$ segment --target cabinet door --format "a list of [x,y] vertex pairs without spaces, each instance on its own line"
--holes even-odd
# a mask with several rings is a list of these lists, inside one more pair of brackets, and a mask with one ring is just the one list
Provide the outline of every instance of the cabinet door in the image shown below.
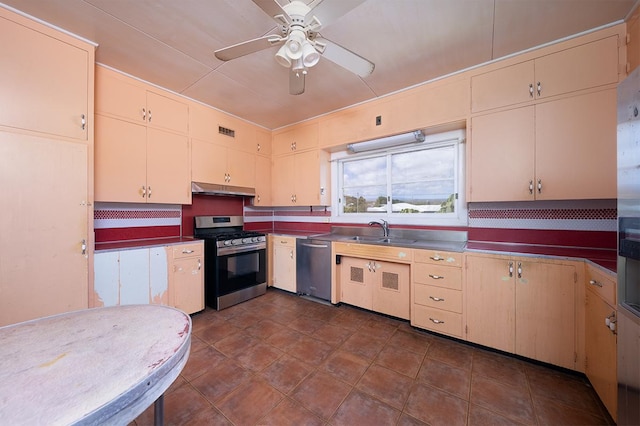
[[340,291],[339,297],[341,302],[371,310],[373,306],[373,292],[371,280],[372,276],[371,267],[372,261],[358,258],[342,257],[339,267]]
[[257,128],[255,129],[256,147],[256,153],[262,155],[266,156],[270,156],[272,152],[272,137],[271,132]]
[[536,166],[536,180],[540,180],[542,187],[540,192],[536,191],[536,199],[545,200],[590,199],[601,199],[616,198],[616,89],[607,90],[536,105],[536,124],[535,128],[536,140],[535,158]]
[[146,187],[146,127],[129,122],[100,115],[96,115],[95,144],[95,200],[106,202],[145,202],[146,198],[143,195],[143,187]]
[[318,145],[318,123],[310,123],[312,124],[299,125],[289,130],[279,133],[274,136],[272,150],[274,155],[281,155],[293,152],[306,151],[304,150],[315,149]]
[[149,249],[149,255],[150,275],[149,279],[150,295],[150,303],[154,304],[169,305],[168,278],[168,270],[167,253],[164,247],[155,247]]
[[254,200],[254,205],[259,206],[267,206],[271,205],[271,162],[270,158],[259,156],[256,156],[256,165],[255,172],[256,176],[255,183],[256,194]]
[[82,252],[82,242],[87,243],[89,218],[88,203],[87,145],[5,132],[0,132],[0,205],[4,210],[0,217],[0,326],[54,314],[88,308],[88,255]]
[[155,203],[189,204],[191,192],[191,180],[188,140],[187,136],[175,134],[152,128],[147,128],[147,201]]
[[473,117],[471,126],[470,171],[469,181],[470,191],[470,201],[476,202],[487,201],[516,201],[533,200],[534,196],[530,191],[530,184],[533,185],[535,148],[534,147],[534,107],[530,106],[482,116]]
[[197,139],[191,139],[191,179],[195,182],[200,182],[226,185],[225,178],[227,163],[227,148],[208,142]]
[[132,121],[141,124],[146,124],[146,114],[143,115],[143,109],[146,113],[146,91],[141,83],[117,72],[100,66],[96,66],[95,110],[99,113],[102,113]]
[[501,258],[466,256],[467,279],[465,294],[467,302],[466,306],[467,322],[467,339],[472,342],[487,346],[511,353],[515,352],[515,293],[514,276],[515,272],[513,261],[507,258]]
[[472,108],[472,112],[476,112],[515,104],[525,102],[534,99],[533,87],[529,87],[534,83],[534,66],[533,61],[525,62],[502,68],[486,73],[471,77]]
[[272,204],[276,206],[288,206],[294,204],[292,199],[295,192],[295,188],[296,180],[294,166],[294,155],[288,155],[274,158],[272,165]]
[[189,258],[179,259],[174,261],[173,274],[173,290],[174,298],[173,305],[177,308],[189,314],[204,310],[204,280],[202,268],[202,259],[194,257]]
[[617,412],[617,337],[605,323],[605,319],[615,316],[616,310],[593,292],[587,289],[586,294],[585,329],[586,375],[611,415],[615,420]]
[[576,269],[574,265],[545,263],[538,261],[532,262],[516,258],[516,354],[571,369],[575,366],[575,343],[576,339],[575,304]]
[[90,63],[88,51],[17,23],[0,16],[0,39],[5,41],[0,44],[0,81],[2,85],[3,106],[0,110],[0,125],[77,139],[86,140],[88,126],[82,126],[82,117],[89,121],[88,91],[93,89],[88,85]]
[[385,262],[371,261],[374,265],[374,280],[372,300],[372,309],[377,312],[409,320],[410,316],[410,266],[405,264],[400,264]]
[[147,110],[146,112],[147,118],[148,125],[186,134],[188,130],[188,105],[183,103],[151,91],[147,91]]
[[[536,97],[541,98],[548,97],[618,82],[618,35],[606,38],[538,58],[535,61]],[[537,85],[540,81],[541,88],[540,95],[537,94]]]
[[120,305],[139,304],[150,304],[150,289],[149,282],[150,276],[149,249],[134,249],[130,250],[124,250],[120,251]]
[[106,307],[119,305],[120,292],[119,265],[119,251],[106,252],[96,253],[94,257],[94,276],[92,300],[89,307]]
[[[276,241],[274,243],[274,262],[273,266],[274,270],[273,277],[273,286],[285,290],[292,292],[296,292],[296,257],[295,238],[290,238],[276,237]],[[280,240],[285,240],[284,244],[280,243]]]
[[227,172],[229,176],[228,185],[254,188],[256,183],[255,154],[250,153],[233,149],[229,149],[227,153]]

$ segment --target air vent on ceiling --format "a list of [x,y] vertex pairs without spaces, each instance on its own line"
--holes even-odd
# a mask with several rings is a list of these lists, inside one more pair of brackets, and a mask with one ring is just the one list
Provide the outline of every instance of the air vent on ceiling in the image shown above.
[[235,137],[235,131],[231,129],[226,128],[221,126],[219,126],[219,134],[220,134],[231,137]]

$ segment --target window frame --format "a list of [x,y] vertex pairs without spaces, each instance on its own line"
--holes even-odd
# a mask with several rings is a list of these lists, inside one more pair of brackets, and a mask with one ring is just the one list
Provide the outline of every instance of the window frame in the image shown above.
[[[333,153],[331,159],[332,191],[332,222],[363,224],[371,220],[384,219],[392,224],[405,225],[458,226],[467,226],[468,218],[466,198],[465,159],[466,153],[465,130],[456,130],[448,132],[427,135],[424,142],[419,144],[411,144],[399,147],[380,149],[361,153],[353,154],[343,151]],[[454,213],[440,213],[434,214],[374,212],[360,213],[342,213],[342,183],[343,177],[342,163],[346,160],[355,160],[385,156],[401,153],[420,151],[427,149],[441,147],[450,145],[456,146],[457,168],[454,178],[455,191],[458,194]],[[387,182],[392,179],[388,175]]]

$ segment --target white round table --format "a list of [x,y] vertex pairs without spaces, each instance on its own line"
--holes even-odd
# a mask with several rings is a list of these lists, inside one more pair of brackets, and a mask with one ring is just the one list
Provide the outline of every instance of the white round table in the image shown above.
[[180,374],[189,356],[191,333],[191,319],[186,313],[173,308],[157,305],[130,305],[82,310],[29,321],[0,328],[0,422],[8,425],[127,424],[138,416],[155,401],[156,423],[162,423],[162,411],[163,393]]

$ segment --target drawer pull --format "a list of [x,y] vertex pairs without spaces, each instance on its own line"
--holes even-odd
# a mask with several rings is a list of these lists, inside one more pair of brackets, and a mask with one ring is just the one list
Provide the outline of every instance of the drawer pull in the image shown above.
[[603,287],[602,283],[599,282],[595,280],[590,280],[589,283],[591,285],[599,287]]
[[441,301],[444,302],[445,300],[445,299],[437,297],[431,296],[428,297],[434,301],[439,302]]
[[194,253],[194,250],[183,250],[182,253],[185,254],[189,254]]
[[444,324],[444,321],[436,319],[430,317],[429,320],[436,324]]
[[441,261],[446,260],[438,255],[434,255],[436,256],[430,256],[430,259],[436,261]]
[[440,279],[444,279],[444,276],[435,275],[431,274],[428,275],[428,276],[433,279],[437,280]]

